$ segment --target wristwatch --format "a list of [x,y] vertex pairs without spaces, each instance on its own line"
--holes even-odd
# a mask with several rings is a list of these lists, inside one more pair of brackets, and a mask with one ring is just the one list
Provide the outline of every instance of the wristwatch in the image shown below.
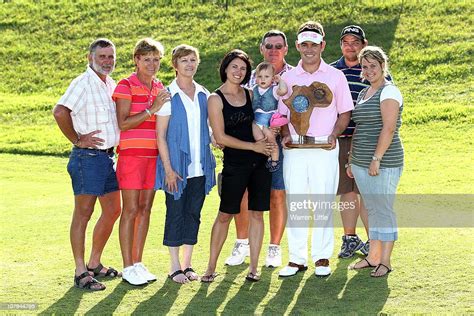
[[372,160],[375,161],[379,161],[379,162],[383,159],[381,158],[380,158],[374,155],[373,157],[372,155]]

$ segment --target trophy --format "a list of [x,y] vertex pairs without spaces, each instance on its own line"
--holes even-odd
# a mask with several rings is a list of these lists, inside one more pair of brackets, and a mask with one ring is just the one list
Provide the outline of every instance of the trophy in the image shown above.
[[292,88],[293,91],[291,96],[282,102],[286,104],[290,111],[290,121],[299,136],[298,141],[286,143],[286,146],[290,148],[330,148],[331,144],[327,142],[316,141],[314,137],[308,136],[306,134],[309,128],[310,122],[310,118],[313,113],[313,108],[318,107],[323,108],[327,107],[332,103],[333,95],[327,84],[315,81],[310,86],[302,86],[294,85]]

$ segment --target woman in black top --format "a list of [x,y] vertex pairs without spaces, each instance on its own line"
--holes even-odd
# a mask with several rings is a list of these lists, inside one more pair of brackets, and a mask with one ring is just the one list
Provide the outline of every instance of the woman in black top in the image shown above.
[[233,50],[226,54],[220,65],[220,77],[223,85],[208,98],[208,108],[209,118],[215,140],[220,146],[224,147],[224,164],[222,175],[221,201],[218,214],[212,229],[211,238],[210,256],[206,273],[201,279],[204,282],[212,282],[217,274],[215,273],[217,260],[227,236],[230,222],[235,214],[240,213],[240,205],[244,192],[248,188],[250,263],[247,281],[258,281],[257,267],[259,255],[262,243],[264,229],[262,212],[269,209],[271,183],[271,175],[265,166],[266,161],[272,150],[272,143],[267,143],[265,139],[255,142],[252,133],[252,124],[254,118],[251,101],[251,92],[241,86],[249,81],[251,70],[250,61],[247,54],[240,50]]

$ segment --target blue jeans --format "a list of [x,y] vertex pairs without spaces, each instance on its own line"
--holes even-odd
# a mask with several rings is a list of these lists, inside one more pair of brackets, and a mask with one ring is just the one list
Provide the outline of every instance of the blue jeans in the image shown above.
[[403,168],[402,167],[392,168],[380,168],[378,176],[369,176],[367,168],[362,167],[352,164],[351,169],[362,197],[363,201],[368,212],[369,230],[369,239],[373,240],[388,241],[394,241],[398,239],[398,232],[396,216],[394,209],[394,204],[396,191]]
[[179,200],[174,200],[173,195],[165,192],[166,200],[166,215],[164,236],[163,245],[171,247],[176,247],[184,245],[193,245],[197,243],[197,239],[200,222],[201,211],[205,198],[205,176],[187,178],[187,184]]
[[285,186],[283,176],[283,158],[284,160],[281,142],[281,137],[277,135],[276,141],[279,147],[279,154],[280,168],[276,171],[272,173],[272,184],[271,189],[274,190],[285,190]]
[[70,155],[70,158],[67,166],[67,170],[71,177],[74,195],[82,195],[86,194],[91,195],[100,196],[119,190],[116,174],[113,168],[114,163],[113,160],[114,153],[107,153],[99,150],[79,148],[74,147]]

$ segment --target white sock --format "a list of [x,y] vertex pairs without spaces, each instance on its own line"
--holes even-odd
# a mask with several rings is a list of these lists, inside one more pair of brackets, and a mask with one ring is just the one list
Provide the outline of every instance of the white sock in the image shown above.
[[236,239],[236,242],[241,243],[247,245],[249,244],[248,238],[244,239]]

